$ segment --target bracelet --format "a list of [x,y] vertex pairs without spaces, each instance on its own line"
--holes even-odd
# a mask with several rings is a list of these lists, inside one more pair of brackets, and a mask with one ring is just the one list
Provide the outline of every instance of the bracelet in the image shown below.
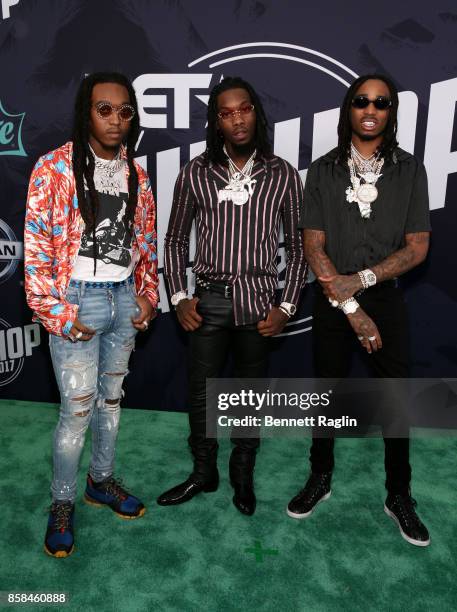
[[368,269],[363,269],[365,270],[360,271],[357,273],[362,283],[363,287],[364,290],[370,287],[375,285],[377,282],[377,278],[375,274],[372,270]]
[[367,289],[368,287],[365,277],[362,271],[357,272],[357,273],[360,279],[362,284],[363,290]]
[[342,310],[344,313],[346,315],[355,313],[359,307],[359,303],[352,297],[345,300],[338,305],[338,308]]

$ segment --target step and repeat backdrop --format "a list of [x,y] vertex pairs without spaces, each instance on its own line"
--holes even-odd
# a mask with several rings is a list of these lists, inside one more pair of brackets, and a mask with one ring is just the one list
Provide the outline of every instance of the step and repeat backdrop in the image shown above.
[[[92,71],[113,70],[125,73],[134,83],[141,114],[141,135],[137,145],[137,158],[150,174],[157,203],[161,302],[159,316],[149,331],[139,337],[126,382],[125,406],[166,410],[186,410],[186,334],[178,327],[163,278],[163,242],[169,216],[174,182],[181,165],[204,150],[206,106],[210,89],[224,77],[239,75],[251,82],[260,94],[269,119],[275,152],[290,161],[305,179],[310,162],[335,146],[338,108],[350,82],[360,74],[376,71],[389,75],[397,85],[400,93],[400,145],[424,160],[428,173],[433,235],[431,252],[427,262],[403,280],[411,313],[413,373],[416,377],[454,377],[457,363],[456,299],[457,173],[457,3],[453,0],[385,1],[372,6],[329,0],[323,5],[299,0],[226,0],[222,2],[166,0],[1,0],[0,48],[0,398],[58,402],[48,347],[48,336],[42,327],[32,322],[23,292],[23,223],[29,175],[37,157],[69,140],[74,98],[81,78]],[[280,338],[272,339],[271,375],[293,377],[311,376],[311,289],[306,286],[299,311]],[[284,277],[285,257],[282,247],[277,257],[281,283]],[[190,260],[188,282],[193,283]],[[363,367],[355,359],[354,372]]]

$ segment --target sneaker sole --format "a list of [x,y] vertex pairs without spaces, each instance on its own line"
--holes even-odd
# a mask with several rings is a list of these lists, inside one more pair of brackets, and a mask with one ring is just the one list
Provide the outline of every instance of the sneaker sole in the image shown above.
[[430,543],[430,537],[427,541],[416,540],[410,537],[403,531],[401,526],[395,514],[391,511],[389,509],[385,504],[384,506],[384,510],[387,515],[394,520],[398,527],[402,537],[409,543],[413,545],[421,547],[427,547]]
[[133,520],[142,517],[146,511],[146,507],[142,508],[138,514],[130,516],[122,514],[113,509],[107,504],[103,504],[92,499],[85,494],[83,499],[86,504],[96,507],[107,507],[112,511],[119,517],[126,520]]
[[44,551],[45,551],[47,555],[57,558],[64,558],[69,556],[73,553],[74,549],[74,544],[71,548],[69,552],[63,551],[57,551],[56,553],[52,553],[44,544]]
[[286,511],[286,512],[289,517],[297,519],[303,519],[308,517],[313,513],[316,508],[321,502],[325,501],[330,498],[331,494],[331,489],[330,491],[318,500],[311,510],[305,513],[295,513],[289,510],[287,506]]

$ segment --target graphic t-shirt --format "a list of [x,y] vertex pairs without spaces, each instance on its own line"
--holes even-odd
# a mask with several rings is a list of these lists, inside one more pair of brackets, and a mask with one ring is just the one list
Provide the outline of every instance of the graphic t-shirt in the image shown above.
[[[124,163],[121,167],[110,179],[110,187],[102,181],[96,167],[94,175],[94,180],[99,200],[99,207],[96,225],[97,255],[97,266],[96,273],[94,277],[94,248],[92,231],[83,230],[80,247],[73,271],[72,278],[87,281],[121,281],[129,277],[133,271],[132,252],[132,237],[125,227],[124,220],[128,198],[128,191]],[[111,186],[116,184],[118,188]],[[89,197],[88,191],[85,197]]]

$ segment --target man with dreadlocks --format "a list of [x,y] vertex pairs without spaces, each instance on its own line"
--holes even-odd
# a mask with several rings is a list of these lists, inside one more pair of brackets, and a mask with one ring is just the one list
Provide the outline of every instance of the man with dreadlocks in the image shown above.
[[[313,317],[313,342],[316,373],[319,377],[344,378],[349,374],[351,351],[358,341],[376,377],[407,378],[409,371],[407,307],[395,279],[423,262],[428,252],[430,225],[426,172],[423,165],[412,155],[399,148],[396,137],[398,100],[396,88],[388,78],[378,75],[367,75],[357,79],[349,89],[341,107],[338,129],[339,146],[314,162],[308,172],[300,225],[304,230],[305,255],[317,278]],[[416,503],[410,493],[409,439],[405,437],[384,438],[387,498],[383,509],[398,523],[402,536],[413,545],[426,546],[430,541],[428,531],[415,512]],[[314,437],[310,457],[312,472],[304,488],[289,503],[287,512],[291,517],[300,519],[309,516],[319,502],[328,499],[334,460],[333,453],[334,439]]]
[[[267,122],[261,102],[252,87],[240,78],[227,77],[214,87],[209,97],[206,152],[192,160],[181,170],[176,183],[173,203],[165,244],[165,269],[179,323],[190,335],[189,376],[189,400],[190,445],[194,459],[194,470],[186,481],[161,495],[157,500],[160,505],[181,504],[202,491],[216,491],[219,479],[216,461],[217,441],[206,437],[205,380],[218,375],[230,349],[233,355],[235,376],[242,377],[265,377],[270,336],[278,335],[296,308],[305,274],[302,238],[298,228],[298,218],[303,189],[299,175],[288,163],[271,153],[267,135]],[[234,446],[230,460],[230,480],[235,491],[233,502],[240,512],[249,515],[255,512],[256,500],[253,488],[253,475],[258,437],[233,438]],[[284,286],[279,306],[274,305],[278,279],[276,265],[281,218],[283,222],[285,242],[288,258]],[[196,251],[193,268],[196,278],[196,296],[187,297],[186,269],[189,247],[189,234],[193,218],[196,222]]]
[[155,314],[158,298],[155,216],[155,206],[147,173],[133,160],[139,129],[138,111],[134,90],[127,78],[117,73],[95,73],[82,80],[76,99],[73,140],[40,158],[35,166],[30,180],[25,225],[25,286],[28,304],[34,312],[34,319],[40,321],[50,334],[50,351],[61,399],[60,416],[54,438],[53,460],[52,501],[45,540],[45,552],[56,557],[67,557],[73,550],[73,526],[77,471],[86,431],[90,424],[92,432],[92,453],[84,500],[95,506],[109,506],[121,517],[131,519],[143,516],[145,509],[141,501],[127,491],[113,475],[115,445],[119,424],[122,387],[137,330],[144,331]]

